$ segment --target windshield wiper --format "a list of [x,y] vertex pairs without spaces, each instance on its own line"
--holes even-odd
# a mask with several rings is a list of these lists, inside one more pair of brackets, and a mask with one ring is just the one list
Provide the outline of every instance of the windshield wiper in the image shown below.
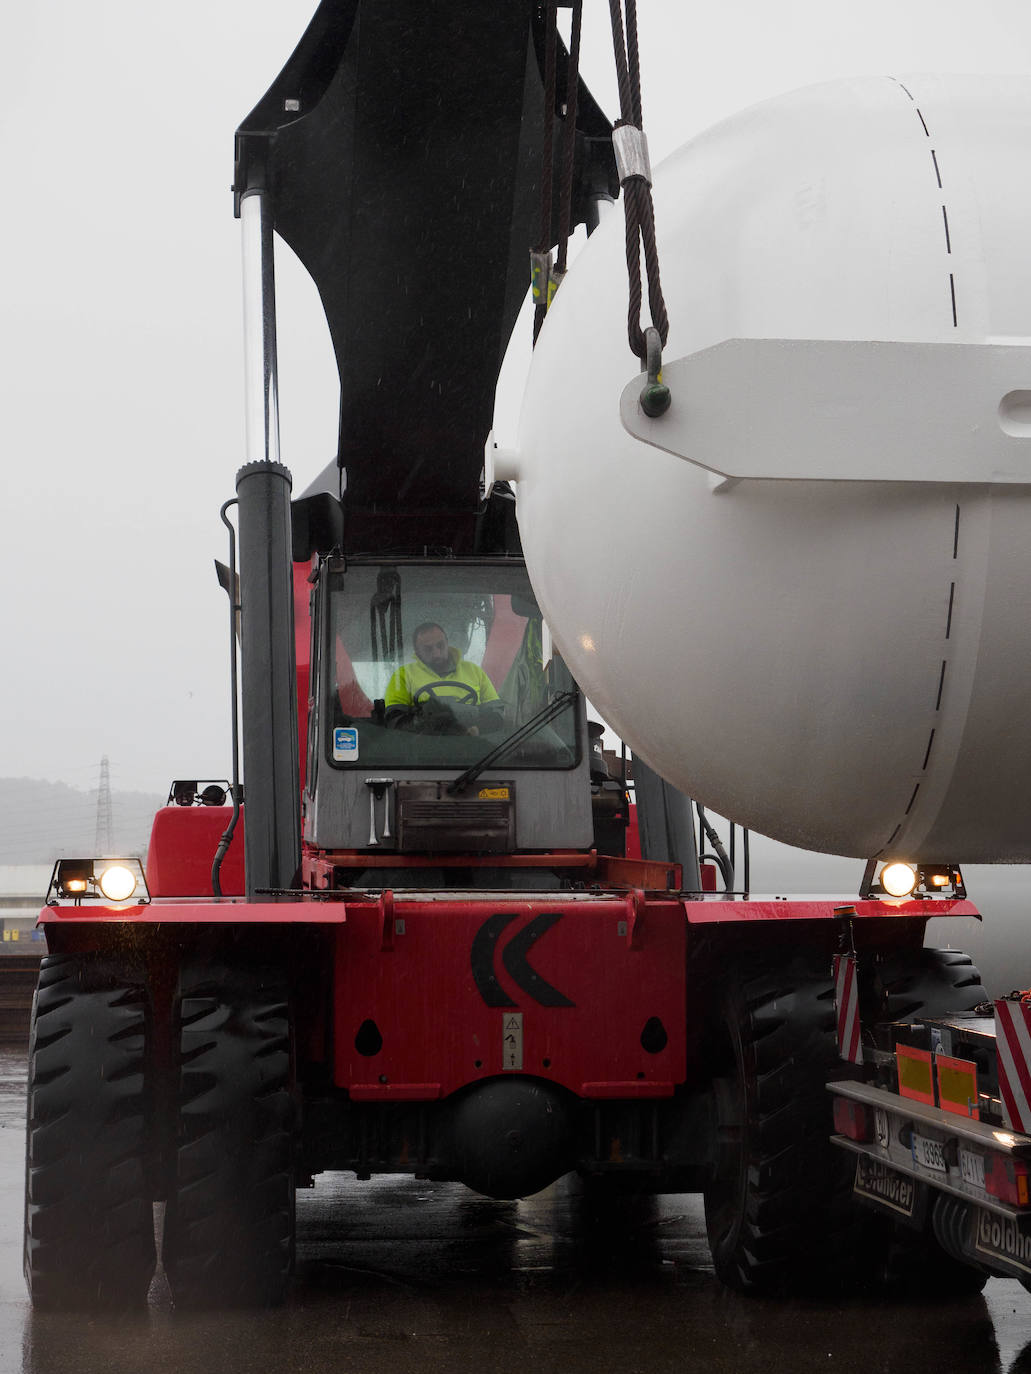
[[449,795],[460,792],[484,771],[555,719],[577,700],[578,691],[560,691],[549,703],[478,761],[456,777],[445,789]]

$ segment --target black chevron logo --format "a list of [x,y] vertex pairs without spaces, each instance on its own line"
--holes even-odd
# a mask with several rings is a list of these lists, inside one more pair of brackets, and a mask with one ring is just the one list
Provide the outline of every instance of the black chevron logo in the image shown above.
[[[518,987],[540,1005],[548,1007],[572,1007],[574,1003],[543,978],[529,962],[529,954],[536,942],[562,918],[562,913],[554,912],[538,915],[509,941],[501,956],[504,969]],[[496,973],[497,946],[502,934],[517,917],[517,913],[495,913],[486,920],[476,933],[471,947],[471,969],[478,991],[487,1005],[493,1007],[513,1007],[517,1005],[507,994],[499,982]]]

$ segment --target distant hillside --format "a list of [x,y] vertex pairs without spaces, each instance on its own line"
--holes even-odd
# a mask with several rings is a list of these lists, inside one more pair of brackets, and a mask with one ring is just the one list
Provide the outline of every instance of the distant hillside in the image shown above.
[[[48,863],[60,855],[91,857],[95,851],[97,824],[97,789],[82,790],[66,784],[23,778],[0,778],[0,865]],[[113,837],[112,854],[145,856],[154,812],[166,801],[164,795],[122,791],[111,791]]]

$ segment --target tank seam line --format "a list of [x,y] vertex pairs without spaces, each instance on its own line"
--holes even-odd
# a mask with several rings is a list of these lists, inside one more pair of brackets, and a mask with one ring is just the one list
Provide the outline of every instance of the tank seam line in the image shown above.
[[[872,857],[876,859],[882,855],[898,834],[916,802],[921,786],[922,779],[918,779],[914,786],[902,819],[885,842]],[[948,657],[943,657],[940,664],[938,684],[934,708],[935,715],[940,712],[948,661]],[[949,600],[946,620],[945,641],[950,639],[956,584],[954,577],[950,582]],[[938,726],[931,726],[921,767],[921,774],[927,771]],[[958,559],[958,547],[961,507],[959,503],[955,505],[952,557],[954,561]]]
[[[949,285],[950,303],[953,328],[958,328],[958,314],[955,277],[954,272],[949,272]],[[924,134],[929,141],[931,140],[930,130],[922,111],[912,94],[903,83],[896,81],[900,88],[913,103]],[[947,206],[942,204],[946,252],[946,256],[952,256],[951,237],[948,219]],[[931,159],[937,186],[940,190],[944,190],[940,167],[938,162],[936,148],[930,147]]]

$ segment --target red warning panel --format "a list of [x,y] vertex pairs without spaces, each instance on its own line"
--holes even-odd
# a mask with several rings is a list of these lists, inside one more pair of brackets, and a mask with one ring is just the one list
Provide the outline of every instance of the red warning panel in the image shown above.
[[834,955],[833,968],[835,991],[837,1040],[840,1057],[847,1062],[861,1065],[864,1061],[861,1034],[856,956],[852,954]]
[[933,1066],[931,1052],[900,1044],[896,1046],[896,1055],[899,1090],[900,1096],[934,1106],[935,1102]]
[[1022,1000],[1000,999],[995,1004],[997,1038],[996,1038],[1000,1089],[1007,1123],[1011,1129],[1023,1132],[1031,1131],[1031,1003]]
[[980,1120],[978,1101],[977,1068],[975,1063],[939,1054],[935,1057],[939,1104],[942,1110],[974,1120]]

